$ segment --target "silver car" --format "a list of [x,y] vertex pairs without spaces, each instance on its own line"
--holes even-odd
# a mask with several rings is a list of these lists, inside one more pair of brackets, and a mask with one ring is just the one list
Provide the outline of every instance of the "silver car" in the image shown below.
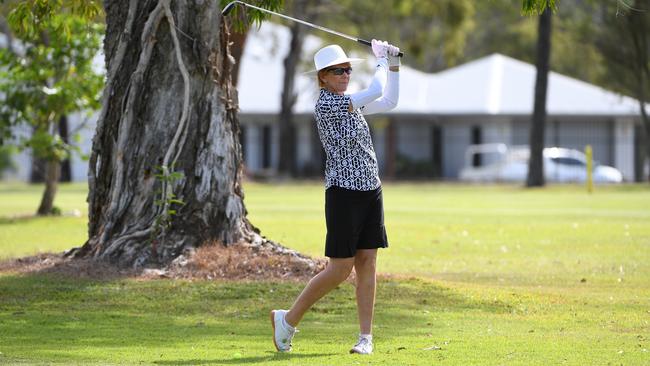
[[[528,147],[515,147],[509,148],[504,144],[483,144],[479,145],[470,145],[465,154],[465,166],[461,171],[459,177],[461,181],[470,182],[525,182],[528,171],[528,162],[530,154]],[[585,154],[577,150],[557,147],[552,147],[543,149],[544,169],[545,181],[552,182],[568,183],[575,182],[585,182],[587,178],[587,160]],[[618,169],[600,164],[594,161],[592,173],[594,183],[620,183],[624,180],[622,174]],[[475,164],[480,160],[480,164]]]

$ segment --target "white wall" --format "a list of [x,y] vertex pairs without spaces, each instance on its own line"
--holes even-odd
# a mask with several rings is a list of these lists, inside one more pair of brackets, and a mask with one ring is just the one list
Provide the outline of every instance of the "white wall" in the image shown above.
[[311,155],[313,149],[312,145],[311,130],[313,128],[310,122],[314,123],[316,122],[304,120],[298,117],[293,117],[296,121],[296,159],[299,172],[305,165],[312,163],[313,159]]
[[246,131],[245,136],[245,147],[246,151],[245,156],[245,166],[248,171],[257,171],[261,169],[262,165],[262,125],[251,123],[249,124],[245,124]]
[[634,181],[634,126],[633,121],[626,118],[622,118],[615,121],[614,137],[615,145],[614,160],[615,158],[614,164],[622,173],[626,181]]
[[390,120],[386,117],[368,117],[367,120],[371,127],[372,136],[372,140],[376,155],[380,174],[380,177],[384,173],[386,166],[386,150],[387,128]]
[[472,124],[465,122],[460,122],[452,121],[450,122],[444,123],[442,132],[443,148],[443,177],[450,179],[456,179],[464,164],[464,153],[471,141],[471,128]]
[[430,124],[419,122],[403,122],[396,121],[397,149],[398,153],[406,156],[414,160],[431,160],[431,141]]

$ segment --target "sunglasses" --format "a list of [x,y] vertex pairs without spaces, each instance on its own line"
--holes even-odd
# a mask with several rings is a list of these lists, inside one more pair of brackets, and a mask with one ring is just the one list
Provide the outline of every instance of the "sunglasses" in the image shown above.
[[350,67],[340,67],[336,68],[330,68],[325,71],[330,72],[331,72],[335,75],[341,75],[344,73],[350,75],[352,71],[352,68]]

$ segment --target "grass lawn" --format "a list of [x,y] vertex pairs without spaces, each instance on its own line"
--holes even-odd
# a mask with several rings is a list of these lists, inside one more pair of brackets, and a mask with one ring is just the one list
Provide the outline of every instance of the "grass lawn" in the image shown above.
[[[0,364],[98,364],[211,365],[257,364],[334,365],[650,365],[650,186],[597,187],[595,194],[587,195],[582,187],[556,186],[531,191],[512,186],[474,186],[434,184],[387,184],[384,188],[386,221],[391,248],[380,251],[379,271],[386,274],[379,283],[375,322],[375,354],[367,357],[346,354],[358,331],[353,286],[346,282],[314,307],[303,320],[291,354],[276,354],[270,339],[269,309],[288,307],[304,285],[299,283],[151,280],[74,281],[37,275],[0,274]],[[82,217],[34,219],[20,217],[35,211],[41,192],[40,186],[0,184],[0,257],[15,257],[48,250],[59,251],[84,243],[86,232],[85,184],[63,186],[56,203],[64,212],[80,209]],[[268,237],[307,254],[321,257],[325,230],[323,213],[324,195],[321,182],[274,185],[245,184],[246,203],[251,221]]]

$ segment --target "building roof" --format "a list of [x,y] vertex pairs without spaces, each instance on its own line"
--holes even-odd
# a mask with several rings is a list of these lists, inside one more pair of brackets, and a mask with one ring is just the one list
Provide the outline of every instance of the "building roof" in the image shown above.
[[[485,114],[489,115],[508,114],[531,114],[533,110],[536,66],[499,54],[493,54],[480,59],[434,74],[427,75],[426,97],[417,98],[417,103],[408,98],[396,108],[396,112],[411,113],[419,113],[423,110],[441,114]],[[559,74],[551,71],[548,78],[547,105],[547,113],[551,115],[638,115],[640,106],[635,99],[614,93],[582,81]]]
[[[400,74],[400,103],[390,114],[487,115],[529,115],[533,112],[534,91],[536,72],[535,66],[500,54],[493,54],[435,74],[428,74],[403,65]],[[243,57],[239,81],[239,94],[240,112],[245,113],[274,114],[279,113],[284,71],[283,60],[289,49],[290,37],[288,28],[265,21],[259,29],[250,31]],[[548,81],[547,114],[552,115],[594,115],[631,116],[640,114],[637,100],[551,71]],[[318,87],[314,75],[300,72],[296,77],[296,90],[298,98],[293,112],[299,114],[313,113]],[[369,59],[367,64],[355,69],[353,80],[348,91],[353,92],[364,87],[358,82],[369,82],[374,57],[368,53],[355,56]],[[301,72],[313,68],[312,56],[323,44],[319,38],[309,35],[306,39],[302,57]],[[348,41],[343,41],[342,46],[346,48]]]

